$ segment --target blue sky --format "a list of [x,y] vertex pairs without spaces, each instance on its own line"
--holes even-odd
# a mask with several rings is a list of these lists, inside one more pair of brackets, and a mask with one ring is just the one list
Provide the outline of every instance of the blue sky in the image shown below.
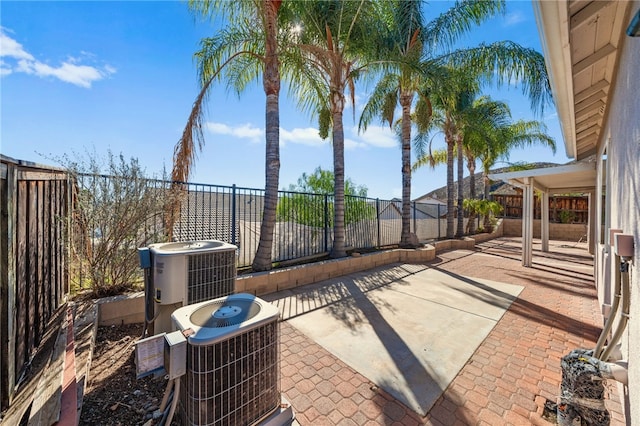
[[[48,2],[2,1],[0,5],[1,46],[0,71],[0,141],[2,154],[18,159],[55,165],[52,159],[71,152],[95,151],[102,156],[109,150],[139,159],[150,175],[159,175],[163,168],[170,169],[174,147],[182,132],[199,87],[193,55],[201,38],[214,34],[216,26],[196,19],[189,12],[185,2],[171,1],[152,2],[144,1],[103,2],[52,1]],[[222,86],[215,88],[208,104],[206,146],[198,157],[191,180],[195,182],[258,188],[264,187],[264,94],[260,81],[239,97]],[[358,135],[351,108],[345,111],[345,174],[357,184],[367,186],[369,196],[385,199],[401,196],[401,155],[398,142],[387,128],[373,125],[365,134]],[[296,182],[301,173],[310,173],[318,166],[332,170],[332,152],[329,140],[323,141],[317,135],[316,121],[298,111],[283,89],[281,100],[281,157],[280,188]],[[506,15],[489,21],[462,41],[464,45],[508,39],[541,50],[530,1],[508,1]],[[567,162],[555,111],[550,105],[542,117],[559,147],[555,156],[545,147],[513,151],[509,161],[534,161]],[[445,167],[422,169],[413,173],[412,198],[445,185]],[[485,93],[510,104],[514,119],[534,118],[518,87],[507,87],[500,90],[486,88]],[[428,4],[426,15],[430,20],[452,2],[435,1]],[[370,87],[360,85],[356,89],[358,115]],[[445,146],[436,136],[434,147]]]

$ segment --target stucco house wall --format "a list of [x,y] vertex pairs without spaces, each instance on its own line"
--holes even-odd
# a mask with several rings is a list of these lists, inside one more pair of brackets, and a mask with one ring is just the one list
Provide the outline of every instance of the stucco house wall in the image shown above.
[[[606,183],[606,191],[599,190],[606,193],[605,209],[609,212],[603,218],[602,209],[598,209],[598,234],[611,228],[621,228],[624,233],[634,235],[635,249],[634,258],[630,268],[631,286],[631,305],[630,320],[623,337],[623,357],[629,361],[629,385],[625,392],[626,396],[627,420],[634,425],[640,424],[640,357],[640,38],[633,38],[625,35],[621,41],[622,46],[617,77],[613,85],[613,94],[603,130],[599,155],[602,160],[606,143],[606,162],[598,161],[598,177]],[[611,303],[614,271],[617,266],[613,264],[613,248],[609,248],[606,243],[608,239],[607,235],[599,240],[596,256],[596,279],[601,303]],[[640,8],[640,1],[635,1],[631,7],[632,15]]]

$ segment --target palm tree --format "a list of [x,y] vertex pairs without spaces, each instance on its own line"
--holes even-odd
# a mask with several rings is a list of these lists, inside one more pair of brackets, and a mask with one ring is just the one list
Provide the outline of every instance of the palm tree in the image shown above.
[[252,81],[262,75],[264,92],[266,96],[265,129],[266,152],[265,159],[265,197],[259,244],[252,266],[255,271],[270,270],[272,265],[271,258],[278,194],[280,161],[279,146],[279,112],[280,70],[278,46],[278,36],[286,36],[287,32],[278,32],[278,18],[282,16],[281,11],[282,0],[257,0],[234,2],[223,0],[189,0],[189,7],[197,15],[212,18],[219,14],[228,17],[230,25],[213,37],[202,39],[201,50],[195,54],[200,76],[201,90],[196,99],[181,138],[175,146],[172,176],[173,182],[187,182],[196,154],[196,148],[201,151],[205,142],[202,128],[203,122],[203,107],[213,83],[221,78],[223,71],[229,85],[235,86],[239,94]]
[[[534,50],[522,47],[509,41],[484,45],[473,48],[457,50],[451,53],[442,55],[431,62],[432,66],[441,66],[444,62],[458,70],[449,74],[444,87],[440,87],[434,95],[447,100],[449,107],[461,107],[468,104],[469,97],[477,90],[473,82],[476,78],[479,85],[494,82],[499,85],[520,80],[524,94],[528,96],[535,112],[542,112],[545,104],[551,100],[550,87],[542,55]],[[453,174],[452,145],[461,143],[459,131],[453,109],[445,121],[445,138],[447,142],[449,159],[447,165],[448,208],[447,215],[447,238],[453,237]],[[421,136],[416,139],[419,155],[425,154],[420,142],[427,139]],[[462,220],[460,212],[458,218],[458,235],[462,234]],[[459,177],[460,179],[463,160],[459,156],[458,161]],[[461,208],[461,195],[457,207]],[[458,154],[462,155],[461,149]]]
[[[543,123],[533,120],[512,122],[511,115],[508,105],[499,101],[494,101],[484,96],[475,100],[472,107],[466,113],[467,122],[463,138],[463,151],[470,174],[471,191],[470,198],[475,199],[475,171],[476,159],[480,159],[482,165],[485,183],[485,199],[489,199],[489,183],[488,176],[490,169],[498,159],[508,159],[509,152],[513,149],[539,144],[550,147],[555,154],[556,147],[555,142],[546,132],[546,127]],[[450,156],[443,150],[438,150],[429,154],[419,157],[413,165],[413,170],[426,165],[433,167],[437,164],[445,164]],[[470,233],[474,232],[473,216],[470,220]],[[460,153],[457,145],[453,152]],[[462,187],[461,181],[459,177],[458,188]]]
[[[411,136],[412,108],[415,102],[414,120],[419,128],[419,132],[425,132],[428,127],[432,112],[430,99],[424,87],[436,87],[440,85],[440,67],[435,64],[433,52],[447,49],[474,24],[478,24],[503,9],[504,3],[500,1],[472,1],[460,2],[425,26],[422,14],[423,1],[390,1],[391,8],[387,10],[387,18],[389,37],[387,43],[381,45],[381,58],[394,64],[380,79],[363,111],[360,121],[360,129],[365,130],[368,124],[377,116],[392,127],[396,105],[400,105],[402,111],[401,122],[402,169],[402,227],[400,245],[406,247],[411,246],[410,233],[411,164]],[[420,60],[431,58],[426,60],[420,65]]]
[[488,176],[491,169],[499,159],[508,160],[510,152],[514,149],[519,148],[523,148],[537,144],[549,147],[554,154],[556,150],[555,140],[547,134],[547,129],[544,123],[534,120],[519,120],[515,122],[503,124],[492,129],[487,134],[487,138],[484,144],[474,144],[474,149],[475,157],[480,159],[484,177],[484,195],[485,199],[489,199],[490,181]]
[[320,0],[296,3],[300,19],[304,26],[298,35],[297,50],[299,54],[297,65],[289,68],[291,81],[296,81],[295,91],[302,108],[318,117],[321,137],[326,138],[331,128],[332,136],[334,184],[334,238],[330,257],[337,258],[346,256],[345,243],[345,187],[343,111],[347,102],[345,94],[348,89],[350,93],[350,101],[354,105],[356,80],[376,55],[379,42],[378,31],[382,26],[379,3],[366,0],[350,1]]
[[[442,130],[447,148],[447,237],[451,239],[454,235],[454,211],[453,174],[454,154],[457,153],[458,189],[457,215],[458,221],[456,236],[460,237],[463,233],[463,208],[462,204],[463,192],[462,180],[463,174],[463,148],[462,144],[466,128],[473,124],[473,118],[472,108],[475,95],[479,89],[477,79],[472,78],[465,70],[448,67],[441,67],[440,74],[444,84],[431,91],[431,97],[434,108],[438,113],[433,124]],[[416,139],[421,141],[425,139],[420,137]],[[425,150],[421,146],[419,151]]]
[[[476,199],[475,182],[475,150],[476,146],[482,147],[484,142],[490,137],[489,135],[493,129],[510,120],[510,112],[508,107],[504,102],[494,101],[488,97],[484,96],[473,100],[470,107],[464,111],[463,117],[465,125],[462,133],[458,138],[457,152],[458,158],[458,225],[457,232],[458,236],[462,236],[464,232],[463,227],[463,187],[462,183],[463,175],[463,155],[466,159],[470,177],[470,199]],[[475,212],[471,211],[469,219],[469,234],[475,233]]]
[[[457,83],[442,72],[443,65],[466,69],[468,75],[477,77],[482,83],[493,79],[496,73],[498,85],[513,80],[522,82],[523,92],[528,95],[534,108],[541,109],[550,98],[550,89],[543,57],[539,53],[510,42],[500,42],[468,49],[448,50],[461,36],[469,31],[474,24],[479,25],[487,18],[505,10],[505,1],[470,0],[458,2],[450,9],[420,28],[420,38],[416,37],[415,26],[405,24],[411,22],[419,22],[412,13],[400,13],[415,10],[415,5],[401,1],[392,3],[399,12],[395,15],[404,19],[385,19],[401,29],[392,39],[395,43],[382,44],[383,58],[395,61],[398,66],[381,79],[370,101],[370,108],[365,110],[361,125],[365,125],[377,112],[385,121],[392,122],[395,107],[399,101],[402,108],[403,183],[403,228],[401,241],[405,241],[409,231],[410,174],[411,170],[406,159],[410,157],[410,135],[409,112],[415,93],[419,93],[413,116],[417,121],[419,133],[425,133],[431,114],[430,101],[435,93],[445,93],[443,86]],[[448,195],[447,236],[453,238],[453,161],[447,168]],[[460,143],[455,122],[451,116],[446,121],[445,139],[448,137],[448,147]],[[412,65],[414,50],[419,45],[423,46],[422,60],[419,73]],[[414,140],[418,153],[423,153],[420,141],[426,138],[419,137]],[[386,46],[397,47],[390,50],[383,48]]]
[[[402,168],[402,222],[400,247],[411,247],[410,228],[411,167],[411,111],[415,95],[420,85],[419,62],[423,49],[423,44],[420,36],[424,34],[421,1],[409,0],[391,3],[393,7],[388,9],[388,29],[390,36],[385,44],[381,58],[388,57],[387,66],[394,64],[377,84],[360,117],[359,129],[364,131],[373,119],[378,116],[392,128],[396,105],[400,104],[402,112],[401,126]],[[428,98],[419,97],[420,108],[429,109]],[[430,112],[418,116],[427,121],[420,124],[426,125],[430,117]]]

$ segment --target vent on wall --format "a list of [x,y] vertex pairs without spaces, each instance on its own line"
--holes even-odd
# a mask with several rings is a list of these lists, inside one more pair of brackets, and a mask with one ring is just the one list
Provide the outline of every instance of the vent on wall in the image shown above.
[[182,379],[181,408],[184,425],[254,425],[279,410],[281,402],[279,376],[279,313],[276,307],[252,295],[246,294],[236,294],[227,297],[180,308],[173,313],[172,318],[175,326],[182,331],[191,333],[187,340],[187,362],[186,373]]

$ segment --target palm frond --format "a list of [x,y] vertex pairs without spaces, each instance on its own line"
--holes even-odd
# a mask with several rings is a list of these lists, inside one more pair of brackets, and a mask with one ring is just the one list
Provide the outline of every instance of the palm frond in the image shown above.
[[430,52],[442,52],[447,50],[457,42],[461,36],[468,32],[474,25],[479,25],[488,18],[505,11],[506,3],[502,0],[498,1],[490,0],[472,0],[470,1],[458,1],[450,9],[443,13],[433,20],[426,24],[426,33],[424,37],[426,49]]
[[523,47],[511,41],[503,41],[487,45],[483,44],[473,48],[461,49],[446,55],[443,55],[441,59],[451,64],[465,69],[474,74],[479,76],[485,81],[494,81],[500,86],[507,84],[512,85],[521,85],[522,93],[529,98],[532,110],[537,113],[542,114],[546,105],[550,103],[552,98],[547,71],[542,54],[532,49]]
[[368,100],[364,107],[360,117],[359,126],[359,130],[364,131],[375,117],[379,117],[391,127],[393,121],[395,108],[398,101],[398,76],[395,74],[385,74],[375,87],[373,91],[369,96]]

